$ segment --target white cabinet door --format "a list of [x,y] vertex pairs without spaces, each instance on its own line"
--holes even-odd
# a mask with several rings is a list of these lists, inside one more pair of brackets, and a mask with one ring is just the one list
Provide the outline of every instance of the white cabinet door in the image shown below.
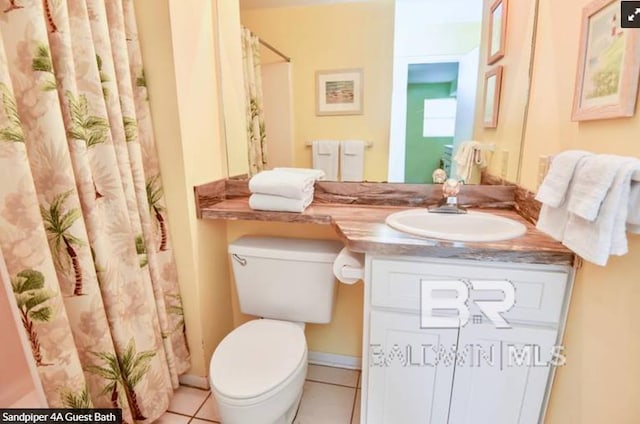
[[458,329],[420,329],[420,315],[373,310],[370,315],[370,338],[366,421],[367,424],[442,424],[447,422],[455,362],[455,355]]
[[449,424],[534,424],[538,422],[551,369],[548,362],[553,359],[552,350],[556,340],[557,330],[543,327],[514,327],[510,329],[498,329],[488,324],[473,324],[471,322],[460,330],[460,337],[453,389]]

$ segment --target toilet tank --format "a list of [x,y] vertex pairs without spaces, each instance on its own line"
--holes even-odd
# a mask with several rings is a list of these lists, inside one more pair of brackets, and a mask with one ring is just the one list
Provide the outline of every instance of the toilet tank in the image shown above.
[[248,314],[268,318],[299,322],[318,323],[330,323],[336,296],[336,282],[332,269],[333,262],[343,246],[341,242],[329,240],[295,239],[274,237],[243,236],[229,245],[229,251],[241,312]]

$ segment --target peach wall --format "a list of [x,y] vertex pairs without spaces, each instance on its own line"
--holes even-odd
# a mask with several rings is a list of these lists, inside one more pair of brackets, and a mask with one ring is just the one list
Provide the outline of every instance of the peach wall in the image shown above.
[[136,0],[137,16],[156,139],[162,173],[171,233],[177,265],[192,365],[190,374],[202,377],[207,376],[210,357],[217,344],[232,329],[232,316],[226,250],[226,230],[224,221],[197,220],[192,186],[222,178],[227,175],[220,107],[221,103],[216,60],[218,56],[213,22],[217,14],[216,3],[205,0]]
[[[392,77],[394,4],[392,0],[373,0],[365,2],[342,3],[325,5],[243,10],[241,14],[242,24],[292,58],[292,72],[294,119],[294,140],[293,157],[295,166],[311,167],[311,150],[305,146],[306,142],[316,139],[363,139],[374,143],[373,148],[367,149],[365,159],[365,179],[382,181],[387,179],[388,139],[389,135]],[[364,68],[364,111],[362,115],[320,117],[315,115],[315,72],[319,70],[350,69],[348,68]]]
[[[630,235],[630,254],[623,257],[611,259],[605,268],[586,263],[578,272],[571,303],[565,337],[567,364],[558,370],[546,419],[547,424],[579,423],[583,424],[616,423],[640,423],[640,333],[638,329],[638,306],[640,302],[640,287],[638,275],[640,256],[640,236]],[[578,55],[582,9],[591,0],[540,0],[540,6],[530,107],[523,151],[521,184],[533,190],[537,187],[537,165],[539,156],[553,154],[568,149],[584,149],[600,153],[612,153],[640,157],[640,112],[632,118],[602,120],[576,123],[570,120]]]

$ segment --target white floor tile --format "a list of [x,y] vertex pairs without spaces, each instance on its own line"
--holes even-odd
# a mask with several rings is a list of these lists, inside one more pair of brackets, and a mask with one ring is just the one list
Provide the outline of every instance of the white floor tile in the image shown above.
[[357,391],[355,402],[351,424],[360,424],[361,406],[360,407],[361,399],[361,391],[359,388]]
[[180,386],[174,393],[174,395],[169,406],[169,411],[187,415],[193,416],[204,402],[210,392],[207,390],[203,390],[184,386]]
[[187,424],[191,418],[186,416],[171,413],[167,412],[161,416],[158,420],[154,421],[155,424]]
[[309,365],[306,378],[313,381],[337,384],[355,388],[357,386],[359,371],[357,370],[352,370],[316,365]]
[[190,423],[197,423],[210,424],[213,422],[211,421],[204,420],[202,419],[194,418]]
[[219,417],[218,406],[212,393],[206,400],[204,404],[196,414],[195,417],[198,418],[202,418],[207,420],[220,421],[220,415]]
[[355,392],[356,388],[351,388],[307,381],[304,386],[304,391],[297,417],[293,424],[345,424],[350,422]]

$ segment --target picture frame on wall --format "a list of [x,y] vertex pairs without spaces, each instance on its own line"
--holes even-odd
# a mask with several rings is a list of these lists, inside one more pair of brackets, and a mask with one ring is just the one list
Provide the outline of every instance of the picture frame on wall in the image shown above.
[[621,27],[621,13],[619,0],[595,0],[583,9],[579,48],[580,48],[573,101],[572,120],[577,121],[630,117],[634,115],[638,91],[638,82],[640,75],[640,36],[638,29],[626,29]]
[[488,52],[487,63],[489,66],[505,56],[505,51],[507,22],[508,0],[495,0],[491,5],[490,10],[489,25]]
[[496,128],[498,123],[499,108],[501,91],[501,87],[503,75],[503,66],[499,65],[485,73],[484,92],[483,124],[485,128]]
[[363,69],[346,69],[344,70],[325,70],[316,72],[316,115],[320,116],[343,115],[358,115],[363,113]]

